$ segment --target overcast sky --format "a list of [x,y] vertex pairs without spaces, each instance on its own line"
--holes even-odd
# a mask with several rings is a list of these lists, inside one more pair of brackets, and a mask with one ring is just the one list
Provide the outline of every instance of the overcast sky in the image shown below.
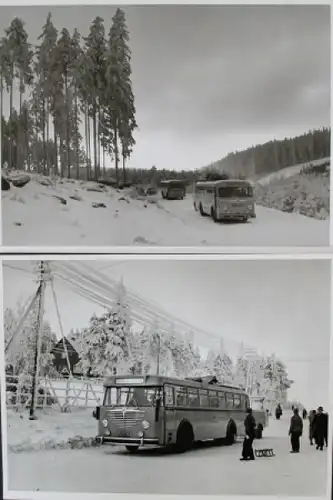
[[[229,152],[273,139],[300,134],[312,128],[330,125],[330,7],[303,5],[251,6],[237,5],[205,6],[157,5],[124,7],[131,38],[133,82],[137,111],[137,121],[141,130],[136,134],[137,144],[129,166],[148,168],[154,165],[158,168],[193,169],[222,158]],[[31,44],[35,43],[49,11],[57,28],[77,29],[85,36],[94,17],[102,16],[108,33],[116,6],[89,6],[76,6],[0,7],[0,35],[16,15],[25,21]],[[8,99],[4,109],[8,113]]]
[[[290,377],[296,381],[289,395],[303,401],[307,406],[328,405],[330,310],[330,264],[326,261],[194,261],[175,260],[141,261],[89,262],[89,266],[95,266],[112,279],[123,279],[126,287],[159,304],[171,314],[205,330],[209,336],[200,339],[201,345],[207,348],[214,342],[209,335],[229,338],[238,343],[243,342],[269,354],[273,352],[287,364]],[[4,307],[15,307],[19,296],[26,301],[37,289],[31,262],[5,262],[4,271]],[[55,284],[63,326],[66,333],[72,328],[86,326],[93,312],[99,312],[96,306],[72,292],[65,283],[56,279]],[[45,316],[59,336],[59,328],[51,291],[46,294]],[[22,270],[15,270],[7,266],[14,266]],[[226,341],[226,346],[232,345]]]

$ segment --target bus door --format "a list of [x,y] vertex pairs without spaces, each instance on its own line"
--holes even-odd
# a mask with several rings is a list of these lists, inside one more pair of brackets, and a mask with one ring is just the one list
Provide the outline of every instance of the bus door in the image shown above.
[[175,387],[168,385],[164,385],[164,439],[165,445],[169,443],[171,437],[172,441],[170,442],[175,442],[178,425],[177,418],[176,404],[176,400]]

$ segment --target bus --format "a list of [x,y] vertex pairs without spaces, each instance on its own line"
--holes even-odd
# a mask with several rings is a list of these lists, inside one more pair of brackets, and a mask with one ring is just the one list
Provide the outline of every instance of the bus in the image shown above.
[[[141,447],[165,447],[173,444],[179,451],[187,451],[196,441],[225,440],[230,445],[234,443],[238,437],[244,437],[244,422],[250,401],[244,390],[236,386],[220,384],[214,376],[182,379],[154,375],[134,376],[124,376],[116,375],[107,378],[104,384],[104,396],[102,404],[94,409],[93,416],[98,422],[98,433],[97,440],[102,444],[112,443],[125,446],[129,452],[135,452]],[[258,421],[256,431],[260,431],[260,438],[266,423],[264,414],[262,420]]]
[[200,181],[195,184],[194,195],[194,209],[199,211],[202,216],[210,215],[215,222],[226,220],[241,220],[245,222],[250,218],[256,218],[254,191],[250,182],[242,180],[220,180],[218,181]]
[[162,180],[160,186],[161,184],[161,189],[162,197],[165,199],[173,200],[178,199],[184,199],[184,198],[186,194],[186,185],[184,181],[180,180]]

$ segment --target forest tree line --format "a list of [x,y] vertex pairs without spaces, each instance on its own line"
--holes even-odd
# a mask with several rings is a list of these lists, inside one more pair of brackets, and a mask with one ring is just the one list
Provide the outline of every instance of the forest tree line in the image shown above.
[[236,152],[232,152],[222,159],[212,163],[203,169],[207,171],[212,171],[250,178],[274,172],[290,166],[314,161],[320,159],[330,157],[330,138],[331,130],[329,126],[324,128],[313,130],[296,137],[279,140],[270,141],[260,145],[253,146],[242,151]]
[[[63,177],[80,177],[83,168],[86,179],[98,180],[107,154],[114,162],[117,182],[119,183],[119,164],[122,157],[123,177],[126,177],[126,163],[132,152],[135,142],[133,134],[136,128],[134,96],[131,79],[131,52],[129,46],[129,36],[124,13],[119,7],[113,16],[110,31],[106,34],[103,18],[97,17],[92,21],[88,36],[82,36],[76,28],[72,34],[65,27],[59,32],[52,22],[52,17],[49,12],[35,47],[30,43],[24,21],[18,17],[13,20],[0,41],[0,93],[2,106],[5,93],[9,100],[9,118],[2,117],[1,141],[3,145],[2,167],[6,161],[8,168],[32,170],[48,175],[53,172]],[[84,122],[84,138],[81,134],[80,126]],[[18,96],[18,109],[13,103]]]

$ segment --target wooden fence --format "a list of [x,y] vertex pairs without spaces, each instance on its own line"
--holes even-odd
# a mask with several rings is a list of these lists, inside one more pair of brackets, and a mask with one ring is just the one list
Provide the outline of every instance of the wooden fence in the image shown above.
[[[38,380],[36,403],[37,408],[42,408],[58,406],[61,411],[66,411],[72,407],[81,408],[92,408],[101,403],[103,395],[103,388],[102,381],[85,379],[77,379],[73,378],[67,379],[53,379],[45,377]],[[31,404],[31,380],[25,377],[20,377],[6,376],[6,398],[7,408],[23,409],[27,407]]]

